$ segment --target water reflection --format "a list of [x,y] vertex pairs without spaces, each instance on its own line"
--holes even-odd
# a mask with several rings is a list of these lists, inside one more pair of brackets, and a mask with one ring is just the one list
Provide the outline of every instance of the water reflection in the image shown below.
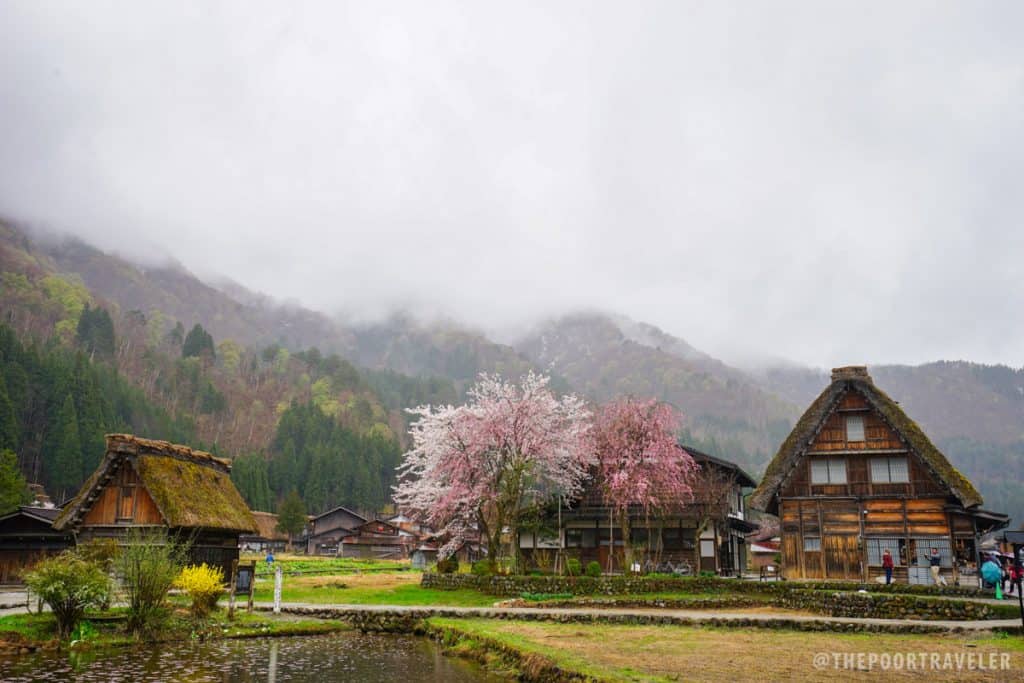
[[334,635],[228,640],[205,643],[170,644],[135,648],[60,654],[51,652],[13,657],[0,657],[0,680],[13,682],[68,680],[87,682],[166,681],[236,683],[290,683],[313,680],[317,683],[415,681],[425,683],[495,681],[499,679],[488,675],[472,664],[443,656],[435,644],[422,638],[392,635],[343,633]]

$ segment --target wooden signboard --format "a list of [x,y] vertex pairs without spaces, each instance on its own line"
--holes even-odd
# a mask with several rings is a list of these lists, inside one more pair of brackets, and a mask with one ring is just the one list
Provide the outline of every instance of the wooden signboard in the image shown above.
[[247,612],[251,613],[253,609],[256,564],[255,560],[244,561],[234,560],[232,564],[232,572],[230,584],[229,611],[229,618],[233,616],[235,608],[236,595],[247,595]]

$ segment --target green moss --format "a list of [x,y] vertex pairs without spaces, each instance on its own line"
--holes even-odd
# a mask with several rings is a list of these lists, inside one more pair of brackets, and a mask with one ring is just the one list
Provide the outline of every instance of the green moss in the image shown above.
[[232,482],[228,473],[190,461],[173,457],[157,455],[139,455],[136,460],[136,469],[145,486],[171,527],[196,527],[255,532],[257,528],[254,518]]

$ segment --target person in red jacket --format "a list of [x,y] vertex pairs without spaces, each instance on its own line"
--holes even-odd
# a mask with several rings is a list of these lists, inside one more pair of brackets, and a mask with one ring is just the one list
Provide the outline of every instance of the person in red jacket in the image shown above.
[[885,548],[882,558],[882,565],[885,571],[886,583],[887,585],[891,585],[894,565],[893,558],[888,548]]

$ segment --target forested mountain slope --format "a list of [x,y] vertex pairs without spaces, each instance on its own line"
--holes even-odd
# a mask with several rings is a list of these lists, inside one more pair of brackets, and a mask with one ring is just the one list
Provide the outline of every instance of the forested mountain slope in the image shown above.
[[[206,284],[176,265],[143,267],[73,240],[36,243],[20,231],[0,223],[0,309],[12,340],[40,356],[40,367],[58,366],[96,373],[124,389],[109,388],[110,397],[134,392],[138,415],[111,407],[104,423],[151,434],[161,431],[240,459],[236,470],[251,504],[269,505],[294,484],[312,505],[357,504],[349,497],[366,495],[363,505],[385,500],[390,469],[378,466],[400,451],[411,405],[458,402],[479,371],[498,372],[513,378],[532,368],[551,373],[557,391],[575,390],[596,401],[627,393],[656,397],[678,406],[686,416],[687,440],[708,452],[738,461],[757,477],[799,414],[829,382],[825,371],[793,366],[756,371],[741,371],[653,326],[616,316],[577,314],[544,323],[510,347],[452,322],[424,323],[399,314],[376,324],[353,326],[296,306],[286,307],[233,283]],[[959,362],[940,362],[916,366],[870,366],[874,380],[906,409],[986,497],[986,505],[1024,519],[1024,370]],[[63,384],[46,381],[38,389],[47,411],[26,408],[27,424],[67,423]],[[53,439],[34,427],[25,432],[23,463],[28,472],[53,485],[45,458]],[[294,469],[284,472],[289,438],[281,439],[279,425],[286,415],[303,416],[291,422],[318,435],[291,439],[295,447]],[[326,453],[375,452],[371,459],[355,463],[351,454],[325,460]],[[363,439],[380,439],[387,433],[394,447],[387,454]],[[332,431],[307,411],[310,405],[344,433]],[[112,341],[97,320],[101,309],[110,319]],[[72,396],[76,414],[91,411]],[[340,481],[320,486],[324,471]],[[83,422],[78,431],[96,433]]]
[[[654,397],[672,403],[684,413],[686,426],[699,444],[718,454],[731,458],[754,471],[759,471],[789,430],[798,413],[795,405],[766,391],[737,371],[699,352],[682,353],[685,344],[650,326],[640,331],[633,329],[629,337],[615,320],[608,316],[592,313],[566,316],[542,325],[518,343],[517,347],[538,364],[553,369],[575,387],[597,400],[604,400],[623,394]],[[667,347],[653,346],[655,338]]]
[[[157,438],[185,441],[237,459],[240,487],[253,506],[269,508],[293,487],[316,509],[340,503],[370,511],[387,503],[408,419],[401,409],[415,402],[452,401],[455,387],[444,379],[407,377],[391,372],[362,372],[341,357],[312,348],[296,352],[274,343],[258,349],[213,335],[197,321],[190,328],[159,309],[137,310],[109,300],[88,288],[79,274],[59,271],[60,261],[36,249],[30,240],[13,229],[0,228],[0,336],[3,365],[0,405],[4,444],[18,453],[20,466],[30,481],[42,482],[56,499],[73,492],[102,456],[102,434],[112,431],[132,431]],[[186,292],[165,293],[141,270],[133,270],[125,278],[142,277],[158,299],[188,313]],[[200,300],[224,302],[194,282],[188,285]],[[232,323],[242,330],[252,330],[244,316]],[[281,435],[281,424],[288,425],[287,438]],[[331,486],[324,486],[325,473],[331,476]]]

